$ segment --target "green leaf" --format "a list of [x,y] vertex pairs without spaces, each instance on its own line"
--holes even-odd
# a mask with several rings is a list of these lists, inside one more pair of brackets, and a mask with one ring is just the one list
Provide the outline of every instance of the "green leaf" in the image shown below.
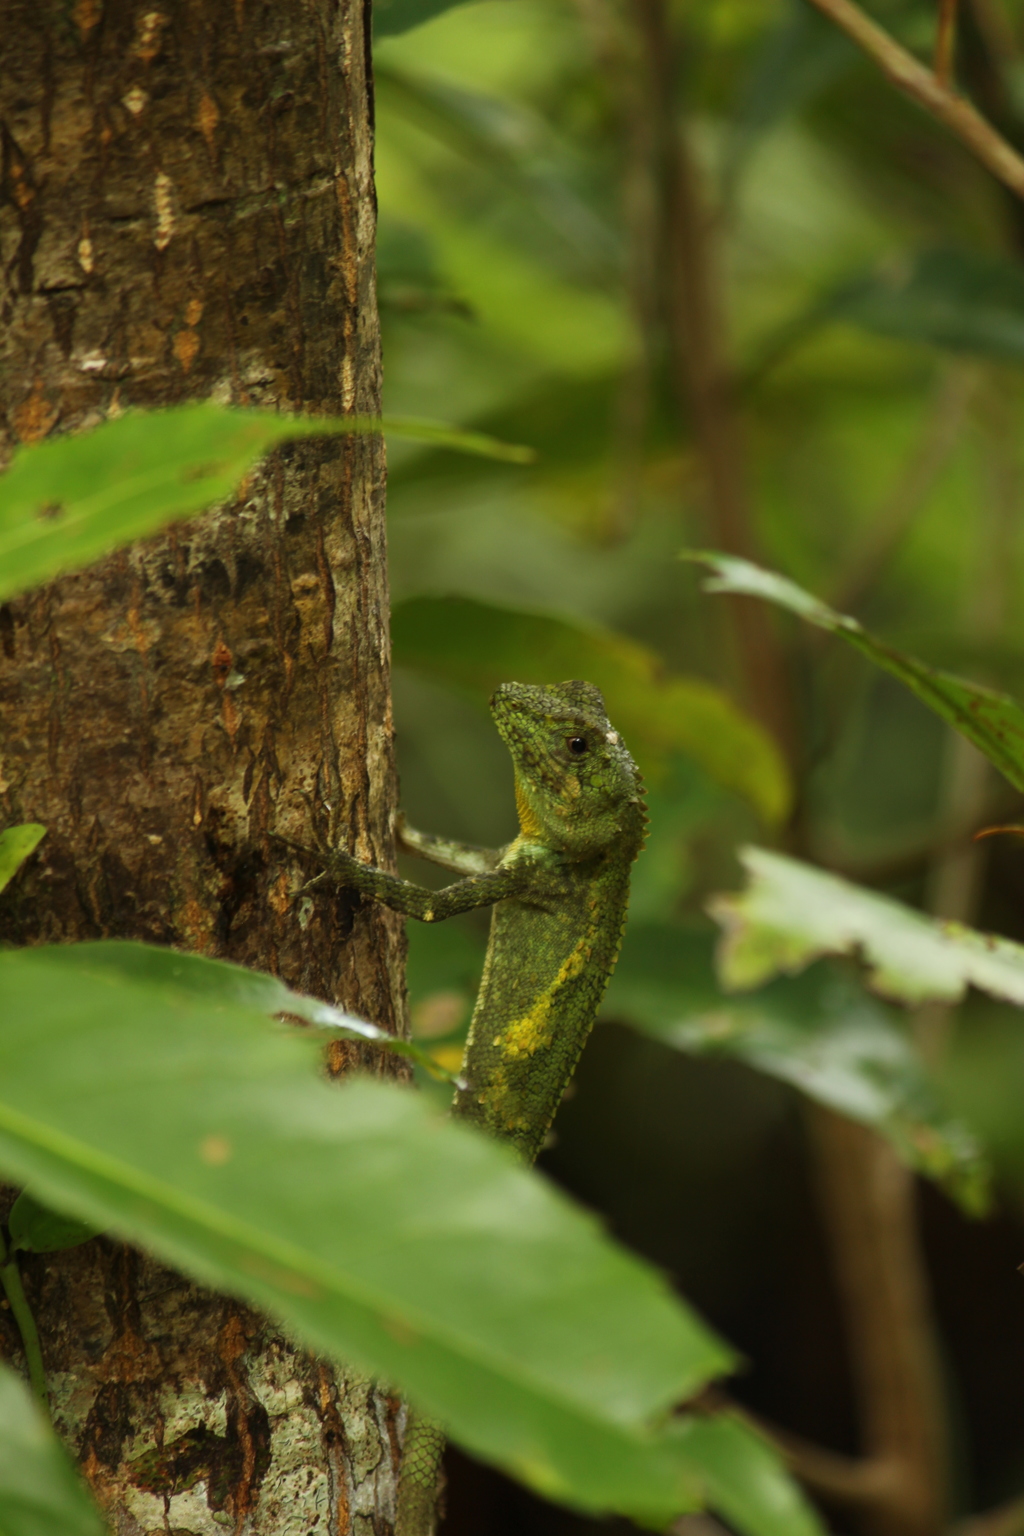
[[457,428],[425,417],[399,415],[385,415],[380,418],[380,428],[386,436],[394,436],[422,442],[436,447],[447,448],[463,453],[519,464],[528,464],[535,461],[536,453],[532,447],[507,443],[486,434]]
[[729,989],[751,989],[779,972],[796,973],[824,954],[859,954],[868,966],[868,984],[880,994],[911,1005],[930,1000],[959,1002],[970,984],[1002,1000],[1024,1005],[1024,947],[1008,940],[979,932],[954,922],[929,917],[901,903],[790,857],[748,846],[738,854],[750,877],[745,892],[714,897],[708,909],[725,931],[717,956],[721,982]]
[[682,1453],[692,1458],[694,1470],[702,1480],[707,1503],[745,1536],[814,1536],[822,1531],[818,1518],[796,1485],[786,1474],[774,1449],[736,1413],[722,1413],[711,1416],[697,1415],[673,1422],[672,1429]]
[[764,598],[786,608],[815,626],[841,636],[881,668],[896,677],[940,717],[968,738],[1003,774],[1016,789],[1024,790],[1024,709],[1009,696],[933,668],[896,650],[869,633],[855,618],[838,613],[789,580],[740,558],[715,552],[685,552],[683,558],[707,566],[714,574],[704,585],[708,592],[738,593]]
[[100,1228],[52,1210],[36,1199],[27,1191],[22,1191],[13,1205],[8,1220],[12,1249],[38,1253],[54,1252],[77,1246],[98,1235]]
[[398,34],[420,25],[452,7],[456,0],[373,0],[373,31],[375,39]]
[[595,1222],[492,1141],[437,1115],[412,1091],[366,1079],[338,1087],[320,1079],[316,1041],[227,1000],[145,983],[86,959],[78,969],[63,951],[43,947],[0,954],[0,1169],[47,1203],[143,1244],[202,1283],[236,1294],[272,1312],[310,1348],[346,1359],[401,1386],[472,1452],[499,1463],[546,1495],[591,1510],[615,1509],[656,1522],[694,1505],[689,1475],[657,1428],[660,1414],[731,1364],[731,1355],[671,1293],[661,1278],[602,1234]]
[[185,991],[212,1004],[223,1001],[271,1015],[291,1015],[317,1028],[335,1033],[349,1039],[366,1041],[414,1061],[434,1076],[456,1083],[457,1077],[437,1065],[431,1056],[411,1041],[393,1035],[382,1028],[316,999],[289,989],[278,978],[228,962],[184,954],[168,948],[131,941],[110,940],[56,947],[48,951],[53,967],[66,966],[76,972],[84,968],[176,992]]
[[828,19],[800,0],[784,13],[778,25],[771,29],[754,58],[751,72],[739,91],[727,146],[723,178],[728,189],[733,192],[739,177],[768,133],[820,92],[858,56],[854,45]]
[[592,197],[593,188],[580,177],[579,162],[543,116],[500,94],[468,90],[435,74],[401,66],[389,49],[390,61],[377,57],[375,71],[375,91],[382,110],[391,120],[403,119],[460,156],[469,172],[469,184],[490,181],[493,193],[515,213],[504,225],[504,237],[580,283],[607,287],[621,272],[621,248],[614,232]]
[[1021,1104],[1024,1100],[1024,1045],[1020,1015],[1016,1009],[981,998],[973,998],[962,1011],[937,1070],[944,1097],[981,1133],[991,1154],[1001,1184],[1011,1184],[1018,1195],[1024,1187],[1024,1118],[1021,1114]]
[[755,993],[725,996],[715,979],[711,934],[652,925],[629,925],[603,1008],[603,1016],[627,1023],[669,1047],[694,1055],[727,1056],[795,1087],[806,1096],[885,1135],[908,1165],[939,1183],[972,1215],[985,1210],[989,1200],[989,1168],[973,1136],[942,1105],[897,1014],[867,994],[843,969],[820,963],[799,978],[782,978]]
[[0,1530],[4,1536],[104,1536],[106,1527],[64,1451],[23,1382],[11,1369],[0,1363]]
[[0,835],[0,892],[4,889],[21,866],[46,834],[46,827],[35,823],[26,823],[6,828]]
[[829,287],[771,332],[759,347],[759,357],[748,377],[748,383],[758,379],[822,327],[840,320],[875,335],[1018,363],[1024,360],[1024,274],[1019,263],[1001,256],[963,249],[934,249],[887,262]]
[[874,333],[914,342],[927,342],[953,351],[973,353],[1016,361],[1024,360],[1024,273],[1019,262],[996,255],[964,249],[933,249],[901,263],[889,263],[882,270],[838,290],[820,306],[823,315],[844,319]]
[[470,319],[470,311],[439,272],[433,244],[424,230],[399,217],[389,216],[382,211],[378,219],[376,241],[378,305],[383,324],[390,318],[429,314],[453,314]]
[[531,451],[417,418],[315,417],[229,408],[202,402],[151,412],[131,411],[86,433],[60,436],[16,451],[10,467],[0,479],[0,599],[44,581],[60,571],[84,564],[116,547],[228,497],[248,470],[276,443],[300,437],[383,431],[473,453],[522,460]]
[[646,772],[659,773],[674,750],[694,759],[714,780],[746,798],[769,823],[784,818],[792,796],[785,765],[771,738],[720,691],[704,681],[664,673],[656,654],[620,634],[546,615],[501,607],[462,597],[418,597],[398,605],[391,616],[394,662],[471,691],[478,698],[489,695],[500,682],[545,683],[574,677],[588,680],[602,689],[609,714]]

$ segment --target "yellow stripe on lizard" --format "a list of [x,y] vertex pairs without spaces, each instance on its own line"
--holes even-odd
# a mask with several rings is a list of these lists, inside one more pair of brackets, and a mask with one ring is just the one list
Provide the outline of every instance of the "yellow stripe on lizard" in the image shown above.
[[577,945],[563,963],[551,985],[539,997],[530,1011],[504,1028],[500,1035],[494,1036],[494,1044],[500,1046],[505,1057],[513,1060],[534,1054],[538,1049],[551,1043],[551,1033],[548,1027],[559,993],[566,982],[581,974],[593,955],[593,935],[589,932]]

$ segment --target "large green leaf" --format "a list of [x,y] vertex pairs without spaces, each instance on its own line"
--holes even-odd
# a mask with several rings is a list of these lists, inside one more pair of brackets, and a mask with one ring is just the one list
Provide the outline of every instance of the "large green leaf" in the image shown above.
[[366,1080],[338,1088],[320,1079],[315,1038],[268,1024],[259,1013],[194,989],[140,980],[95,957],[42,948],[0,954],[0,1169],[48,1204],[141,1242],[200,1281],[243,1296],[276,1314],[312,1348],[344,1357],[397,1383],[475,1453],[500,1463],[544,1493],[592,1510],[617,1509],[656,1523],[693,1504],[691,1472],[656,1426],[659,1414],[731,1364],[729,1353],[670,1293],[660,1278],[603,1236],[594,1222],[488,1139],[439,1117],[414,1092]]
[[673,749],[691,756],[715,780],[747,798],[769,823],[782,819],[790,804],[790,787],[785,766],[774,743],[756,723],[737,709],[720,690],[701,680],[664,673],[655,653],[619,634],[547,615],[496,606],[461,597],[418,597],[397,605],[392,618],[392,639],[396,663],[486,696],[501,682],[545,683],[573,677],[586,679],[602,689],[610,717],[621,730],[644,769],[657,772]]
[[975,1214],[988,1204],[989,1170],[974,1138],[940,1103],[905,1028],[894,1011],[867,994],[844,969],[820,963],[798,978],[782,978],[755,992],[736,996],[724,995],[714,973],[712,934],[653,924],[629,926],[605,1002],[603,1016],[627,1023],[666,1045],[689,1054],[730,1057],[794,1086],[807,1096],[884,1134],[909,1165],[940,1183],[966,1209]]
[[748,846],[739,855],[750,879],[744,892],[713,897],[708,909],[725,930],[718,954],[719,975],[727,989],[750,989],[781,972],[794,974],[824,954],[859,954],[868,965],[868,984],[882,995],[913,1005],[929,1000],[959,1002],[970,984],[997,998],[1024,1006],[1024,946],[950,921],[931,918],[892,899],[787,856]]
[[271,446],[296,437],[384,431],[466,451],[522,461],[531,451],[416,418],[308,417],[264,411],[235,409],[202,402],[151,412],[131,411],[86,433],[60,436],[16,451],[9,469],[0,479],[0,599],[44,581],[60,571],[86,563],[122,543],[138,538],[227,497],[245,474]]
[[714,574],[705,582],[706,591],[744,594],[772,601],[820,628],[841,636],[885,671],[898,678],[931,709],[970,740],[998,768],[1015,788],[1024,790],[1024,709],[1011,697],[931,667],[899,651],[869,633],[856,619],[835,611],[788,579],[734,556],[713,552],[687,552],[683,557],[707,566]]
[[27,1388],[10,1368],[0,1363],[0,1531],[5,1536],[104,1536],[105,1526],[82,1483],[76,1475],[64,1451]]
[[21,866],[46,834],[46,827],[35,823],[26,823],[9,827],[0,832],[0,892],[4,889]]
[[312,997],[291,990],[276,977],[224,961],[184,954],[168,948],[131,941],[111,940],[56,947],[48,951],[51,967],[67,966],[75,972],[84,966],[93,972],[108,971],[116,977],[187,992],[210,1004],[229,1003],[270,1015],[289,1015],[313,1026],[353,1040],[363,1040],[413,1060],[432,1073],[452,1081],[452,1074],[438,1068],[431,1057],[410,1041],[395,1036],[380,1027]]

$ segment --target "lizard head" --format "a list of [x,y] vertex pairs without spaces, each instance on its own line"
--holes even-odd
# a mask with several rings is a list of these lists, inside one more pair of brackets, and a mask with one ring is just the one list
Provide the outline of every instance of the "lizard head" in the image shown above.
[[516,776],[516,793],[522,836],[582,858],[626,836],[636,836],[636,852],[642,843],[645,823],[642,778],[620,736],[608,720],[602,695],[594,685],[579,680],[541,686],[512,683],[501,684],[490,701],[495,724],[512,757]]

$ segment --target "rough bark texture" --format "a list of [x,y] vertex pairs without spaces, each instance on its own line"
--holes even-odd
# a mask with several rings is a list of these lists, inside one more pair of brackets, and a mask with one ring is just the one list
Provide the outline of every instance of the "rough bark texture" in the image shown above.
[[[231,505],[0,608],[0,825],[33,818],[50,828],[43,848],[0,901],[0,937],[18,944],[126,935],[243,961],[398,1029],[400,927],[379,908],[344,901],[295,904],[267,831],[328,836],[387,866],[394,792],[387,650],[382,448],[365,438],[301,443],[278,452]],[[0,452],[123,410],[201,398],[329,412],[379,409],[378,333],[372,270],[373,214],[370,101],[361,0],[0,0],[0,122],[3,150],[0,240]],[[118,1533],[387,1532],[390,1528],[397,1406],[367,1385],[299,1356],[265,1321],[102,1238],[70,1253],[25,1263],[61,1423]],[[0,1313],[0,1349],[21,1360],[9,1316]]]

